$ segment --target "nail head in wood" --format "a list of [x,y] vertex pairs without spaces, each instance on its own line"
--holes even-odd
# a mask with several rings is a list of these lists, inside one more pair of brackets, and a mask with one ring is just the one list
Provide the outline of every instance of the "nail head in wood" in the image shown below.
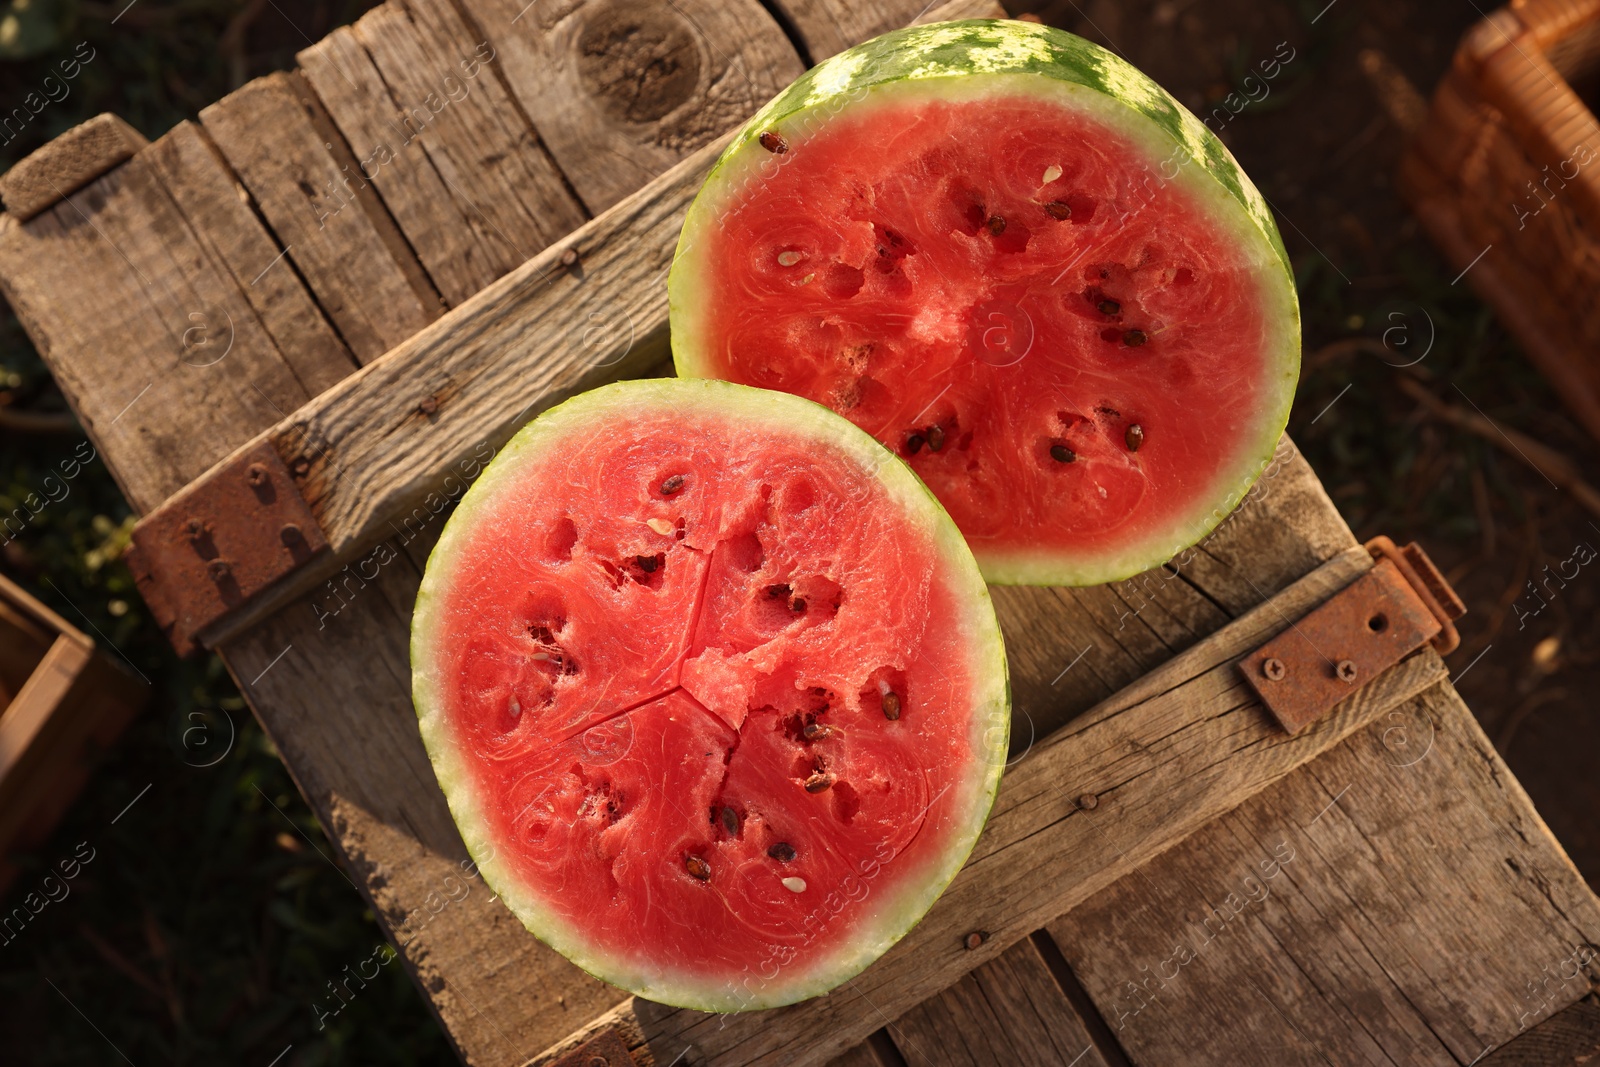
[[987,931],[979,930],[968,933],[964,939],[963,944],[967,950],[976,950],[987,940],[989,935]]
[[1092,810],[1098,807],[1098,798],[1096,794],[1090,793],[1086,793],[1079,796],[1076,802],[1079,808],[1085,810]]

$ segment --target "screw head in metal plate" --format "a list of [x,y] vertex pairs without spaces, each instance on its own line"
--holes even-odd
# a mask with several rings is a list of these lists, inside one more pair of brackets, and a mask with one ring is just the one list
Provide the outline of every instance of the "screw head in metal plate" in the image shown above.
[[1261,673],[1266,679],[1274,681],[1281,680],[1285,677],[1286,669],[1281,660],[1270,656],[1261,663]]
[[1356,679],[1358,675],[1358,670],[1355,664],[1348,659],[1339,661],[1335,669],[1336,676],[1341,680],[1347,683],[1353,683]]

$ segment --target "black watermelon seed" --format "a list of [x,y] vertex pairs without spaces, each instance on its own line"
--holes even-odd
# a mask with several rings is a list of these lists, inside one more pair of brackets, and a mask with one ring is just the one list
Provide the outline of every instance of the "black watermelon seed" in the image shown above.
[[792,600],[790,607],[792,611],[797,614],[806,612],[807,607],[807,603],[804,598],[797,597]]
[[805,780],[804,787],[807,792],[814,794],[825,791],[830,788],[834,780],[832,775],[820,771],[813,774]]
[[901,701],[897,694],[892,691],[883,695],[882,702],[883,713],[888,720],[898,720],[901,713]]
[[813,722],[807,724],[803,727],[802,734],[803,738],[808,741],[816,741],[827,737],[831,732],[830,728],[822,724]]
[[740,820],[737,812],[730,806],[724,806],[721,810],[721,820],[723,827],[730,836],[736,836],[740,828]]
[[777,842],[766,851],[769,857],[784,863],[792,862],[796,857],[796,850],[786,842]]
[[686,480],[683,475],[672,475],[665,479],[660,486],[660,491],[662,495],[667,496],[673,495],[682,489]]
[[685,859],[685,866],[688,873],[693,877],[702,881],[708,880],[711,874],[710,865],[701,857],[689,854]]
[[635,558],[639,568],[646,573],[652,573],[658,568],[660,561],[654,556],[646,556],[642,555]]
[[1120,313],[1120,306],[1119,302],[1110,299],[1106,299],[1098,302],[1097,309],[1103,314],[1109,316],[1114,316]]
[[767,596],[772,599],[787,599],[791,593],[791,587],[787,584],[774,584],[767,587],[765,591]]
[[1057,200],[1043,205],[1044,211],[1052,218],[1058,221],[1069,219],[1072,213],[1070,206],[1063,201]]
[[1129,347],[1137,347],[1142,345],[1147,341],[1147,336],[1142,330],[1132,329],[1125,332],[1122,336],[1122,340],[1125,345]]
[[946,438],[942,427],[934,425],[927,428],[925,432],[928,444],[931,451],[936,452],[940,451]]
[[907,438],[905,446],[908,455],[916,455],[926,441],[921,434],[913,433]]
[[789,147],[785,139],[775,131],[769,130],[762,133],[758,139],[761,146],[765,149],[775,154],[785,153]]
[[1127,429],[1125,435],[1125,442],[1130,451],[1137,452],[1144,442],[1145,434],[1140,424],[1131,424]]
[[1076,455],[1067,445],[1058,443],[1052,445],[1049,451],[1052,458],[1058,462],[1065,463],[1070,463],[1075,461]]
[[1003,217],[996,215],[988,218],[986,224],[990,232],[994,236],[1001,236],[1004,232],[1006,227],[1006,223]]

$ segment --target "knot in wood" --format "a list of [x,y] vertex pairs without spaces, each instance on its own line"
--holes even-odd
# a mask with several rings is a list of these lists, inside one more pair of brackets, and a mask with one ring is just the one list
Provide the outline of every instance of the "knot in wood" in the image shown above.
[[700,89],[702,61],[697,34],[682,14],[669,5],[641,5],[632,0],[613,0],[592,7],[577,44],[577,71],[586,91],[596,98],[607,111],[628,122],[645,124],[657,121],[695,97]]

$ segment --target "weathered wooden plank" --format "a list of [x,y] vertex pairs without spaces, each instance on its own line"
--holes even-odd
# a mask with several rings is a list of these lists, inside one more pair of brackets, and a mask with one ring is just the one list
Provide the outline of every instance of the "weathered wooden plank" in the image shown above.
[[[316,598],[281,614],[224,650],[224,658],[344,860],[355,884],[367,895],[446,1030],[469,1064],[515,1065],[621,999],[622,994],[586,975],[534,939],[475,876],[418,737],[410,699],[409,618],[421,574],[401,534],[353,567]],[[430,523],[407,531],[420,547],[434,538],[444,519],[429,515]]]
[[1106,1067],[1084,1024],[1051,973],[1031,939],[1023,939],[995,959],[965,975],[952,987],[912,1008],[888,1027],[889,1035],[908,1063],[939,1067]]
[[251,195],[282,246],[357,359],[366,363],[436,319],[443,309],[439,297],[330,119],[297,73],[278,72],[255,80],[200,112],[201,123]]
[[1593,944],[1600,940],[1600,909],[1452,687],[1440,684],[1415,698],[1051,925],[1049,930],[1135,1062],[1248,1065],[1389,1063],[1457,1065],[1471,1062],[1589,992],[1600,971]]
[[[773,0],[772,4],[794,29],[812,63],[817,63],[859,42],[905,25],[925,14],[932,5],[918,0]],[[960,13],[957,5],[951,4],[952,12],[941,18],[976,17],[1004,17],[990,14],[972,15]]]
[[159,139],[145,153],[195,234],[226,267],[307,396],[314,397],[356,369],[356,362],[316,305],[297,274],[277,261],[282,251],[248,205],[245,194],[209,140],[196,124],[185,120]]
[[1480,1067],[1580,1067],[1600,1061],[1600,1007],[1595,1004],[1591,995],[1590,1000],[1577,1003],[1557,1013],[1480,1061]]
[[[1288,588],[1278,600],[1248,614],[1153,673],[1154,696],[1109,715],[1089,714],[1051,737],[1006,773],[985,832],[964,869],[917,927],[849,986],[850,993],[748,1016],[716,1017],[633,1002],[658,1058],[691,1049],[691,1062],[711,1064],[819,1063],[879,1025],[879,1012],[891,1019],[1134,869],[1215,817],[1327,749],[1378,714],[1444,677],[1441,663],[1426,649],[1362,689],[1306,734],[1292,739],[1273,728],[1240,679],[1232,661],[1370,566],[1365,550],[1352,549]],[[975,928],[988,930],[991,938],[973,951],[963,948],[964,937]]]
[[372,182],[442,296],[453,307],[584,222],[586,215],[492,67],[497,58],[493,46],[473,34],[450,0],[392,0],[298,54],[304,75],[360,160],[361,174]]
[[145,137],[116,115],[103,112],[60,135],[13,166],[0,177],[0,200],[9,214],[20,222],[28,220],[131,157],[147,144]]
[[697,149],[724,134],[752,114],[803,71],[801,61],[775,21],[755,0],[568,0],[469,0],[465,8],[498,53],[497,65],[571,185],[593,214],[612,206]]
[[[388,534],[397,518],[430,507],[443,477],[459,463],[469,462],[481,445],[496,448],[531,416],[573,392],[648,366],[667,355],[667,301],[664,283],[685,211],[724,142],[720,140],[700,150],[641,193],[630,197],[486,288],[469,302],[315,399],[263,435],[289,463],[309,461],[301,486],[334,552],[330,560],[299,572],[283,585],[203,637],[208,646],[240,633]],[[571,270],[560,261],[569,248],[579,253],[581,263]]]
[[[180,207],[165,183],[170,154],[153,146],[29,222],[0,217],[0,284],[100,454],[110,445],[117,460],[109,467],[134,509],[147,512],[233,450],[242,439],[304,403],[311,395],[303,380],[310,349],[287,359],[274,341],[273,329],[288,344],[306,336],[289,325],[294,309],[248,293],[235,281],[234,241],[261,240],[261,235],[204,232]],[[206,174],[200,173],[177,193],[188,204],[205,195]],[[260,312],[251,299],[266,300]]]

